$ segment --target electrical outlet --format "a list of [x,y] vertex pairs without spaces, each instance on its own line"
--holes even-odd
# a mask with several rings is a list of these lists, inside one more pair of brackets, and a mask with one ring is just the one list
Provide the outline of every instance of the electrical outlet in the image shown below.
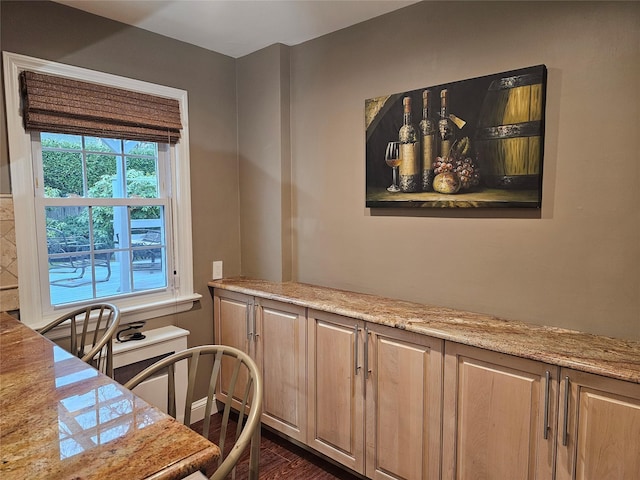
[[223,262],[221,261],[213,261],[212,268],[212,278],[213,280],[222,279],[223,277]]

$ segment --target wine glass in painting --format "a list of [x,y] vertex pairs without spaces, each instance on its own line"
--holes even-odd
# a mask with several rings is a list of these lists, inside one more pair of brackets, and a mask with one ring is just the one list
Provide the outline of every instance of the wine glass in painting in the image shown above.
[[400,190],[397,182],[398,172],[398,167],[401,161],[400,150],[400,146],[399,142],[389,142],[386,149],[385,157],[385,161],[388,166],[392,168],[392,172],[393,178],[392,185],[386,189],[390,192],[399,192]]

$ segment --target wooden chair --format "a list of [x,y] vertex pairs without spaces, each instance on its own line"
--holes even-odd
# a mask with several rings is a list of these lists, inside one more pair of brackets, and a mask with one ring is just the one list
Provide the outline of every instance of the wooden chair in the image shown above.
[[[168,369],[168,413],[176,418],[175,363],[182,361],[188,362],[188,380],[184,411],[184,424],[189,426],[197,371],[199,367],[206,368],[209,381],[202,436],[209,439],[210,419],[214,405],[224,399],[220,436],[217,442],[221,452],[218,467],[210,478],[212,480],[223,480],[230,472],[235,479],[235,466],[244,450],[250,445],[249,472],[248,480],[258,480],[260,437],[260,419],[262,407],[263,387],[261,374],[254,360],[243,352],[233,347],[221,345],[205,345],[191,348],[171,355],[155,363],[124,384],[126,388],[133,389],[144,380],[160,371]],[[238,420],[235,435],[235,443],[224,456],[227,430],[232,405],[238,412]],[[197,473],[187,478],[205,478]],[[204,358],[209,357],[210,361]]]
[[[115,305],[108,303],[101,303],[82,307],[60,317],[38,331],[43,335],[54,328],[68,323],[70,327],[69,346],[69,351],[74,355],[93,366],[113,379],[113,339],[120,322],[120,311]],[[78,335],[78,326],[81,326],[81,331]],[[90,326],[95,327],[91,332]]]

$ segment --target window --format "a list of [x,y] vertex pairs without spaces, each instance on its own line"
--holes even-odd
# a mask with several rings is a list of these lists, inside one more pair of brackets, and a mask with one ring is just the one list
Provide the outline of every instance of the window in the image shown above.
[[32,136],[34,170],[43,183],[36,182],[35,192],[39,262],[49,273],[41,276],[43,292],[49,295],[48,305],[57,306],[110,297],[138,294],[158,289],[166,289],[169,285],[167,272],[171,271],[171,246],[166,233],[170,229],[169,204],[170,179],[166,144],[63,134],[34,132]]
[[[199,296],[193,293],[188,145],[187,99],[184,91],[4,52],[5,91],[11,174],[15,211],[21,320],[36,329],[75,306],[98,301],[112,301],[120,307],[124,321],[133,321],[188,310]],[[18,78],[23,69],[177,100],[180,105],[183,129],[179,143],[159,143],[139,140],[126,140],[78,134],[25,131],[20,113],[20,84]]]

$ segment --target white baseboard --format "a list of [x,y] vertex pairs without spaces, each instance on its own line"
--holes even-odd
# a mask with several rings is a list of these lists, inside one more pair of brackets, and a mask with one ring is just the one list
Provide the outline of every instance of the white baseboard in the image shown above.
[[[207,398],[205,397],[193,402],[191,412],[191,422],[192,424],[204,419]],[[217,413],[216,405],[214,401],[214,409],[212,410],[212,414]]]

